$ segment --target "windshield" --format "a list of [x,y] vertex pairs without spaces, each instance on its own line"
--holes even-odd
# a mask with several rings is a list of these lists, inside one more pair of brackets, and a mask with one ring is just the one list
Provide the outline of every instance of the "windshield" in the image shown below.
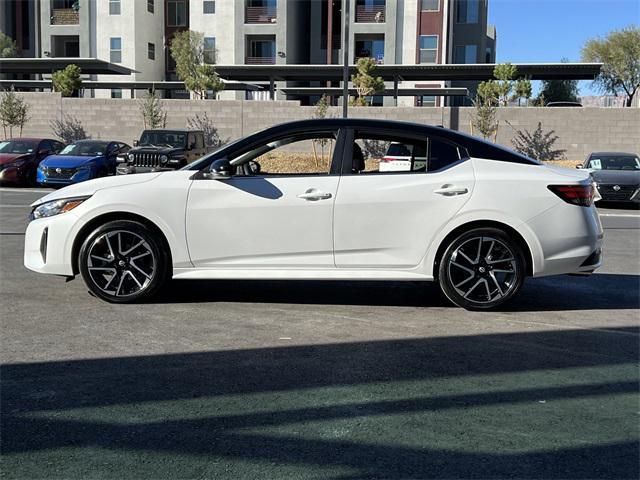
[[105,154],[106,150],[108,144],[104,142],[82,142],[80,143],[72,144],[65,147],[60,153],[60,155],[88,156],[100,156]]
[[164,146],[184,148],[186,145],[187,134],[181,132],[159,131],[144,131],[138,144],[140,146]]
[[624,156],[604,156],[597,158],[592,158],[589,164],[589,168],[597,170],[633,170],[635,171],[640,170],[640,161],[639,157],[626,155]]
[[37,147],[37,142],[31,141],[5,141],[0,143],[0,153],[13,154],[19,154],[30,153],[34,151]]

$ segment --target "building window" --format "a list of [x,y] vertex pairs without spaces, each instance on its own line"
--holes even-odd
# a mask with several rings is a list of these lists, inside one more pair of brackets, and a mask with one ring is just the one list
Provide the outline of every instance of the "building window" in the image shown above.
[[435,35],[420,35],[420,63],[436,63],[437,59],[438,37]]
[[122,45],[120,37],[110,37],[110,63],[122,63]]
[[438,0],[421,0],[421,11],[438,11],[439,9],[439,5],[440,1]]
[[204,37],[203,56],[204,63],[209,64],[215,64],[216,60],[215,37]]
[[155,44],[153,43],[148,43],[148,59],[153,60],[155,60]]
[[422,96],[416,98],[418,98],[417,105],[423,107],[435,107],[436,105],[436,97],[432,95],[424,95]]
[[154,0],[147,0],[147,9],[149,13],[154,13],[155,8],[154,7]]
[[477,23],[479,14],[479,0],[460,0],[454,3],[458,6],[457,7],[456,19],[457,23]]
[[485,53],[485,63],[493,63],[492,60],[492,49],[491,47],[487,47]]
[[109,14],[112,15],[120,15],[121,13],[121,4],[120,0],[109,0]]
[[111,98],[122,98],[122,89],[120,88],[113,88],[115,89],[111,89]]
[[187,8],[185,0],[169,0],[167,3],[167,26],[174,27],[186,26],[187,14]]
[[213,0],[204,0],[203,3],[203,13],[206,14],[215,14],[215,1]]
[[464,45],[462,46],[456,46],[455,49],[454,59],[454,63],[463,64],[472,64],[477,63],[477,45]]

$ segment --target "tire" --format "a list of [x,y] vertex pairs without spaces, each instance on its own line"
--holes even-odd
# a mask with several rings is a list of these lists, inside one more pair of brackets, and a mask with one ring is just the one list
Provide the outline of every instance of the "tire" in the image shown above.
[[81,274],[86,285],[95,296],[112,303],[135,303],[150,299],[157,293],[169,277],[170,269],[170,260],[166,243],[153,230],[141,223],[128,220],[108,222],[94,230],[84,241],[79,253],[78,263]]
[[24,178],[24,185],[27,187],[38,187],[39,185],[37,181],[37,171],[36,167],[30,167],[25,171]]
[[524,255],[518,242],[503,231],[495,228],[478,228],[463,233],[451,241],[445,250],[438,267],[438,280],[442,291],[447,298],[456,305],[469,310],[486,310],[494,308],[512,299],[519,291],[523,285],[526,271]]

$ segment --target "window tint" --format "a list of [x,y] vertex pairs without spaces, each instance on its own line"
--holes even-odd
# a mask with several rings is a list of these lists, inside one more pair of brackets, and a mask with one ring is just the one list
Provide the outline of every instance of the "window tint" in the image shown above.
[[350,166],[351,173],[365,174],[386,173],[421,173],[439,170],[456,162],[460,159],[458,148],[456,145],[434,138],[426,138],[422,140],[385,134],[356,132],[351,163],[342,168],[347,174]]
[[45,140],[40,143],[39,150],[45,150],[51,152],[55,151],[54,150],[52,143],[48,140]]
[[321,175],[330,173],[332,159],[335,148],[335,142],[337,138],[337,132],[317,132],[313,134],[299,135],[278,140],[257,147],[232,159],[232,163],[236,165],[246,164],[251,160],[260,165],[260,175],[299,175],[303,174],[316,175]]

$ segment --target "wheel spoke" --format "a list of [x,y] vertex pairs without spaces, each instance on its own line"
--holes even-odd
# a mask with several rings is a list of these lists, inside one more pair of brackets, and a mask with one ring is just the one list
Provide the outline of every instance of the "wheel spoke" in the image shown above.
[[487,261],[487,264],[491,265],[501,263],[514,261],[515,260],[512,256],[508,258],[496,260]]
[[492,272],[505,273],[515,273],[514,270],[498,269],[493,269]]
[[475,271],[462,265],[454,261],[451,261],[451,264],[455,266],[464,270],[472,275],[475,275]]
[[492,240],[488,251],[485,257],[486,261],[489,262],[491,257],[491,253],[493,249],[495,244],[495,240]]
[[483,279],[479,279],[466,293],[464,296],[464,298],[468,298],[468,297],[475,288],[482,283]]
[[130,261],[130,265],[140,272],[141,273],[148,279],[151,279],[151,275],[143,271],[138,265],[134,263],[133,259],[131,260]]
[[495,272],[490,272],[490,278],[491,278],[498,289],[500,296],[500,297],[504,296],[504,293],[494,273]]
[[487,301],[491,301],[492,299],[492,295],[490,289],[489,284],[486,278],[484,278],[482,279],[486,289],[487,295]]
[[115,272],[116,270],[115,268],[111,267],[88,267],[88,270],[93,271],[111,271]]
[[106,242],[109,249],[110,254],[112,258],[115,258],[115,255],[109,239],[109,234],[108,234],[104,237]]
[[479,240],[478,245],[478,249],[474,265],[478,263],[480,261],[481,255],[482,245],[484,241],[484,237],[480,237]]
[[90,255],[91,258],[95,258],[103,262],[107,263],[111,263],[112,261],[113,260],[103,257],[93,254]]
[[[141,240],[140,242],[135,245],[124,252],[121,252],[121,254],[126,256],[127,255],[134,250],[145,243],[144,240]],[[149,254],[151,252],[147,252],[143,255]],[[134,258],[138,258],[140,257],[136,257]]]
[[113,276],[112,276],[104,287],[104,288],[102,289],[106,291],[111,284],[115,279],[118,276],[117,271],[115,271]]
[[119,296],[125,276],[124,272],[123,274],[122,272],[118,286],[115,293],[116,296]]
[[127,270],[126,272],[125,270],[125,274],[128,274],[135,282],[138,286],[140,288],[142,288],[142,285],[131,271]]
[[130,261],[133,261],[145,256],[149,255],[152,253],[149,251],[147,251],[143,253],[136,256],[130,258]]
[[471,275],[464,280],[453,286],[456,288],[458,288],[466,283],[471,280],[475,278],[475,274],[472,273]]
[[476,265],[477,263],[470,259],[462,250],[458,250],[456,253],[456,254],[461,256],[471,265]]

